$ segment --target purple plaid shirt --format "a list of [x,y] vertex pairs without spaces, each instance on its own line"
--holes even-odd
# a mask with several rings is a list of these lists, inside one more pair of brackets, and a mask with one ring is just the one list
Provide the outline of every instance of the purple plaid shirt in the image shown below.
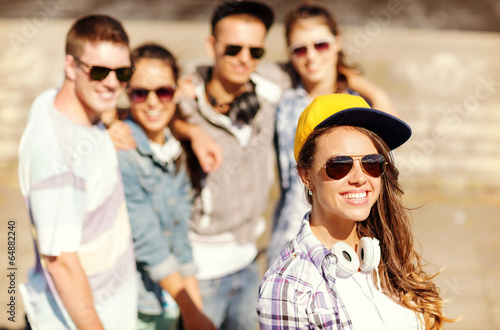
[[267,271],[260,285],[257,311],[261,329],[352,329],[352,323],[341,300],[336,288],[336,279],[330,274],[335,274],[337,261],[336,257],[326,248],[321,244],[311,231],[309,220],[309,212],[304,217],[298,234],[281,252],[279,257]]

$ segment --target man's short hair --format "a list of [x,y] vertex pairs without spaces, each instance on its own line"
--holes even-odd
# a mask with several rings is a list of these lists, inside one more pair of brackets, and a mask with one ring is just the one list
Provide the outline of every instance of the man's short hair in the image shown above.
[[224,18],[232,15],[245,14],[253,16],[259,19],[265,26],[268,31],[274,20],[274,13],[272,9],[265,4],[257,2],[251,1],[237,1],[231,0],[229,1],[225,1],[218,5],[214,11],[212,15],[211,23],[212,29],[212,33],[214,36],[215,26],[220,20]]
[[128,49],[129,45],[129,39],[121,23],[117,20],[109,16],[103,15],[97,15],[93,14],[79,18],[73,25],[67,34],[66,45],[66,54],[77,56],[81,56],[86,42],[94,43],[101,42],[110,42],[125,45]]

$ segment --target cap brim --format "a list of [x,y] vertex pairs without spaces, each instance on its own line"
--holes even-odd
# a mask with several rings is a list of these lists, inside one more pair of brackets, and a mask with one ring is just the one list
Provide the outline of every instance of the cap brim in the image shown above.
[[395,149],[405,143],[410,137],[412,133],[411,128],[402,120],[385,112],[374,109],[366,108],[351,108],[342,110],[330,116],[317,125],[315,129],[336,126],[354,126],[364,128],[374,132],[384,140],[391,150]]

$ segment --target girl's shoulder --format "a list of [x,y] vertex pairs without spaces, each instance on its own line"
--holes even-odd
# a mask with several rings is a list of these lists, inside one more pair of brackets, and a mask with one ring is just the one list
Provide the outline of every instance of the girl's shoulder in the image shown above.
[[299,249],[295,249],[292,240],[285,249],[281,252],[279,257],[267,271],[263,278],[262,283],[287,283],[287,286],[297,292],[309,292],[315,289],[323,280],[321,273],[316,266],[307,253]]

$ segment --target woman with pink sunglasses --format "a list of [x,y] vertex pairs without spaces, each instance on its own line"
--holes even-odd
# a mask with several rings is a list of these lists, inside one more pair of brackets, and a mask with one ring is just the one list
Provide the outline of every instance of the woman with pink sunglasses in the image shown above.
[[334,93],[344,93],[360,95],[364,98],[373,106],[395,115],[397,115],[385,92],[373,84],[355,70],[347,65],[342,48],[342,41],[337,23],[333,15],[324,7],[316,4],[306,3],[293,8],[287,13],[285,20],[286,38],[291,61],[285,65],[285,69],[292,77],[293,87],[285,91],[277,108],[276,119],[276,148],[280,180],[281,196],[275,213],[272,235],[267,252],[269,264],[276,258],[280,251],[297,232],[299,228],[299,223],[293,220],[298,213],[302,215],[310,209],[302,194],[303,188],[294,169],[296,164],[293,155],[293,144],[297,121],[301,112],[316,96]]

